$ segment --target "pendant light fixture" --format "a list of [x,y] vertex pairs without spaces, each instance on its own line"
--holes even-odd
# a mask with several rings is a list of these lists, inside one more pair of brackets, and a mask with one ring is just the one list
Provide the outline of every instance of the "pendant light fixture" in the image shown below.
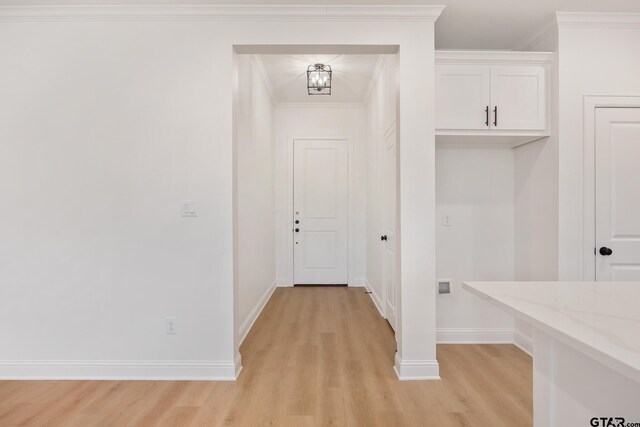
[[307,71],[307,81],[308,95],[331,95],[331,85],[332,73],[331,66],[317,63],[319,64],[309,65]]

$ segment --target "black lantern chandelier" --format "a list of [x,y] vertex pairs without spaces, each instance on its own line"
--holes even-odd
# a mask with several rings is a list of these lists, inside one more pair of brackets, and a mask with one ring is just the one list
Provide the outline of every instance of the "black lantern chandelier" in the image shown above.
[[307,86],[309,95],[331,95],[331,89],[332,71],[330,65],[320,64],[309,65],[307,71]]

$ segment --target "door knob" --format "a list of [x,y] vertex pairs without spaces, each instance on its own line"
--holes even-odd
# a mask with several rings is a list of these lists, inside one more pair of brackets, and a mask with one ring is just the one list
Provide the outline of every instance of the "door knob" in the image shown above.
[[609,248],[604,246],[599,249],[599,253],[603,256],[608,256],[612,255],[612,250]]
[[299,232],[299,228],[295,228],[295,232],[298,233]]
[[387,235],[382,235],[381,237],[381,241],[387,241]]
[[300,221],[299,220],[295,220],[295,224],[299,224]]

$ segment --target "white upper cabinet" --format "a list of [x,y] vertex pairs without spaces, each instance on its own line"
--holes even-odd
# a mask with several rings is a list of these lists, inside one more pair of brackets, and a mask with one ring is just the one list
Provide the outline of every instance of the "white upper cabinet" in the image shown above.
[[437,51],[436,56],[436,135],[460,135],[503,136],[539,137],[548,135],[548,77],[553,58],[552,53],[528,52],[495,52]]
[[490,96],[492,119],[491,126],[497,129],[514,130],[542,130],[546,128],[547,113],[546,100],[545,68],[541,66],[493,66],[491,70],[491,98]]
[[436,129],[484,129],[488,127],[487,114],[490,100],[490,67],[467,65],[438,65],[436,69]]

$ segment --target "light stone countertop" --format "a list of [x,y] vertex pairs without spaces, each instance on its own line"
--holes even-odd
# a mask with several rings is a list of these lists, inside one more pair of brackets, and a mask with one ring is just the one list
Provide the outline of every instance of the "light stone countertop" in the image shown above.
[[635,381],[640,382],[640,282],[463,282],[463,288],[499,307],[543,332],[561,341]]

